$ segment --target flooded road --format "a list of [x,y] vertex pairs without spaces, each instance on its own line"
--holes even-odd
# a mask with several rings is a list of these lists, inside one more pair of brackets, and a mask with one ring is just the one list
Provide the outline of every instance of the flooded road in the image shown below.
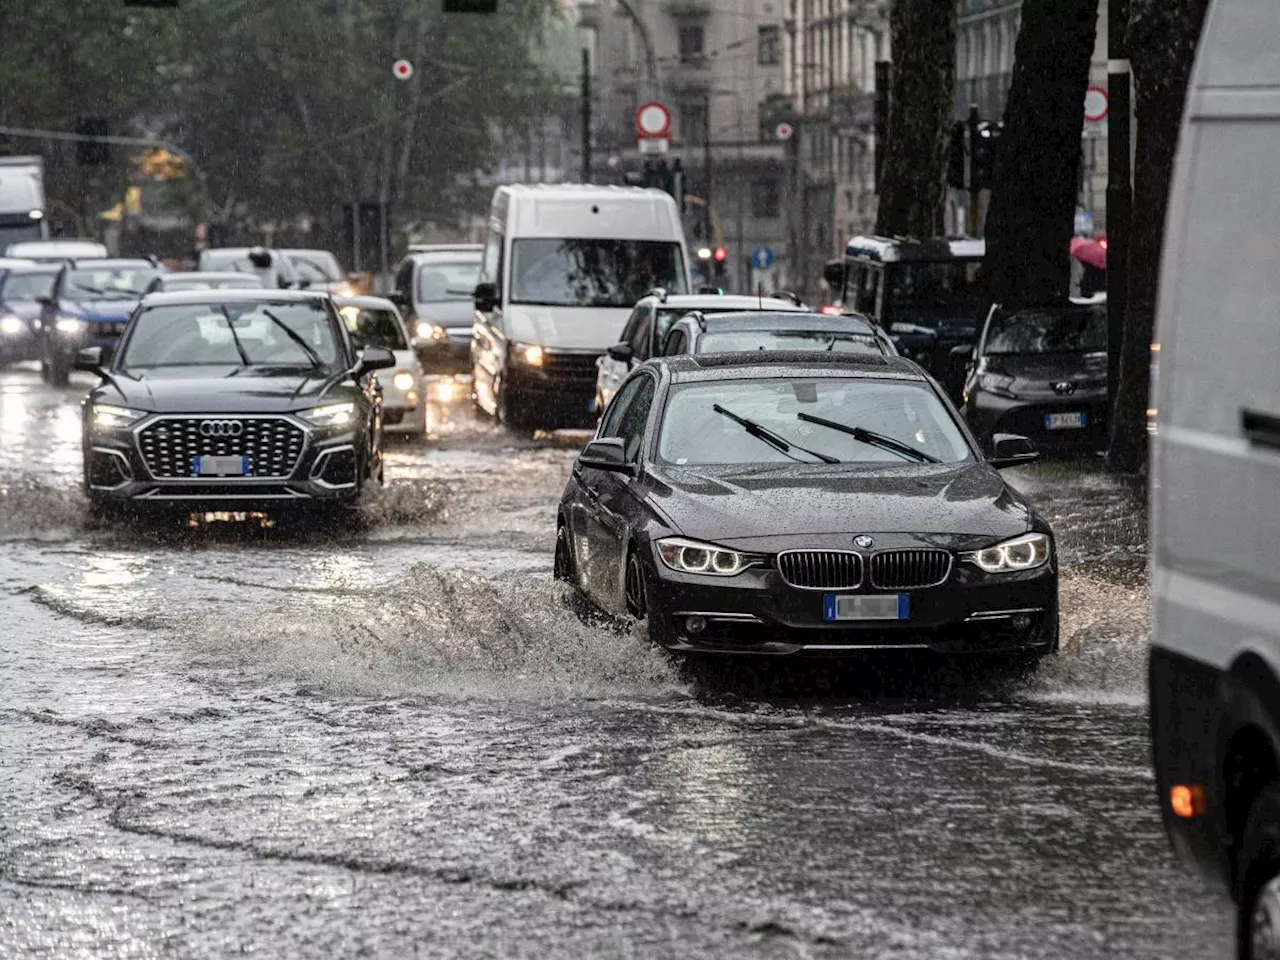
[[79,495],[78,400],[88,381],[55,392],[21,368],[0,373],[0,905],[0,957],[613,956],[1052,958],[1223,956],[1232,929],[1229,909],[1174,864],[1158,819],[1149,769],[1145,700],[1145,527],[1131,493],[1103,477],[1052,462],[1017,474],[1058,530],[1063,564],[1062,654],[1030,675],[996,675],[913,660],[737,666],[685,676],[629,625],[587,615],[550,576],[555,507],[574,454],[573,438],[520,441],[472,418],[461,390],[433,409],[431,438],[391,444],[388,483],[349,528],[322,530],[232,520],[135,528],[91,522]]

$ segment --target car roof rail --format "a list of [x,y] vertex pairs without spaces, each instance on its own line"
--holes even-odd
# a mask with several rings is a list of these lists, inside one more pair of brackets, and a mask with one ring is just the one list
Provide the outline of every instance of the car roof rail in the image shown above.
[[665,303],[669,295],[665,287],[655,287],[650,289],[646,295],[656,297],[659,301]]
[[803,300],[794,292],[783,290],[775,290],[769,294],[769,297],[776,299],[783,299],[788,301],[797,306],[805,306]]

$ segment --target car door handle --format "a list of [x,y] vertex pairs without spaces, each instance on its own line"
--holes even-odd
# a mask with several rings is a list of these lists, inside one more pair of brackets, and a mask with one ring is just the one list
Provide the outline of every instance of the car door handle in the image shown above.
[[1242,408],[1241,413],[1242,430],[1247,438],[1251,443],[1276,449],[1280,449],[1280,416]]

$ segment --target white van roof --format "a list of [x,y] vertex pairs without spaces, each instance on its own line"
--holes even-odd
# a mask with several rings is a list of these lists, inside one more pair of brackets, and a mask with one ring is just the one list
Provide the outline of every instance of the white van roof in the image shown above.
[[77,240],[33,240],[10,244],[6,251],[6,256],[42,261],[104,258],[108,256],[108,250],[103,244],[91,241]]
[[507,231],[510,236],[519,237],[628,239],[683,242],[683,229],[673,198],[661,190],[648,188],[578,184],[503,185],[498,194],[508,194],[510,202],[506,217]]

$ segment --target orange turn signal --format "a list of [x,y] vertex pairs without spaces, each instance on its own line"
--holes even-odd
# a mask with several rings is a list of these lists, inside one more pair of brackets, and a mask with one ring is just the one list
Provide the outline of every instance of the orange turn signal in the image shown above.
[[1170,807],[1175,815],[1181,818],[1189,818],[1205,813],[1205,801],[1203,788],[1198,785],[1174,785],[1170,791]]

